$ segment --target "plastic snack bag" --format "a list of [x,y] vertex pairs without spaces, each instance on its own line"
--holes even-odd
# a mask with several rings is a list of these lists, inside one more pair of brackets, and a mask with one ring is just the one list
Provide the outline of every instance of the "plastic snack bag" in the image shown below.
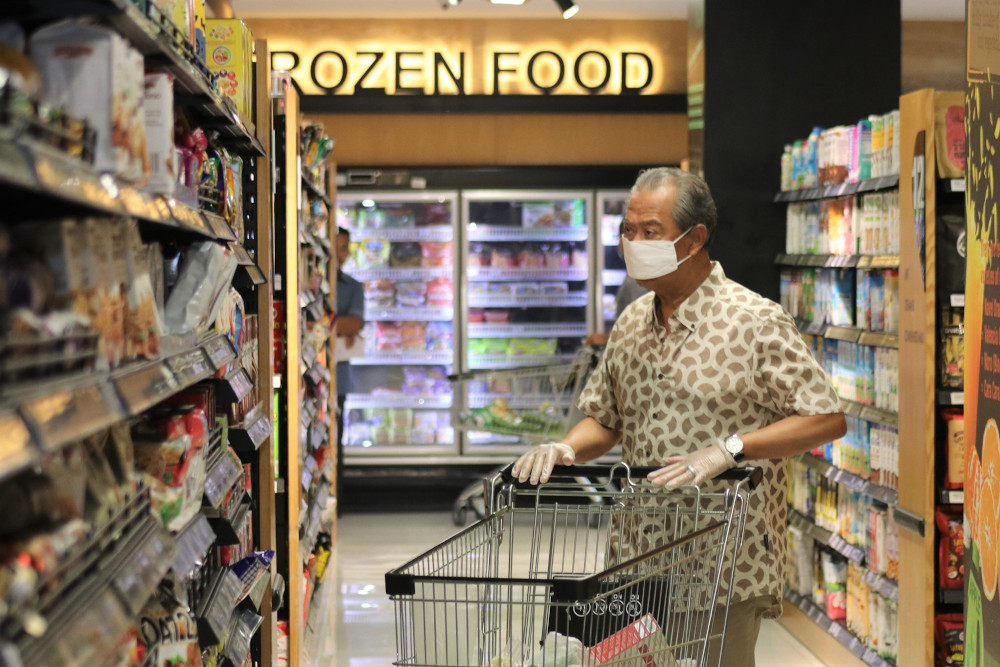
[[202,330],[210,323],[214,322],[237,267],[237,260],[231,250],[213,242],[201,242],[191,246],[182,263],[178,280],[166,303],[165,325],[168,332],[176,334]]

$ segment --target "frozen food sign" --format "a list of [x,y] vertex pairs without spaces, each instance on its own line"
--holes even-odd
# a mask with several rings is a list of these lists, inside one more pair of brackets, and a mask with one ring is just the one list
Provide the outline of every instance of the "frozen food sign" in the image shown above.
[[560,94],[583,95],[637,95],[662,93],[661,65],[656,49],[615,47],[593,43],[571,49],[548,47],[500,47],[463,50],[405,48],[358,48],[332,45],[306,50],[284,49],[278,39],[271,54],[273,69],[288,70],[306,95],[543,95]]

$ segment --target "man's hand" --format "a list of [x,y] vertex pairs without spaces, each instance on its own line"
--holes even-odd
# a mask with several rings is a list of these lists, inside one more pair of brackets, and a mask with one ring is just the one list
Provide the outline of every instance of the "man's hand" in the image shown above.
[[547,483],[553,468],[556,464],[571,465],[575,462],[576,456],[575,449],[564,443],[546,443],[533,448],[517,459],[512,469],[512,475],[522,483],[530,479],[530,484]]
[[732,456],[724,449],[721,440],[719,443],[706,447],[684,457],[677,456],[669,457],[665,460],[666,466],[655,471],[647,477],[655,486],[664,486],[669,490],[674,489],[681,485],[691,484],[698,486],[731,468],[735,467],[736,463]]

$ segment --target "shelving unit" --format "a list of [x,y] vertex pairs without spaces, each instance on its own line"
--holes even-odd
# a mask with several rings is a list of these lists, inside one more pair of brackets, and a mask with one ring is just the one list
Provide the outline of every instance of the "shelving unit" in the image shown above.
[[[150,423],[176,395],[206,397],[204,445],[190,459],[191,473],[185,487],[187,520],[168,531],[155,491],[127,467],[115,473],[132,481],[112,490],[123,497],[119,509],[89,517],[86,531],[33,587],[33,609],[10,609],[1,603],[0,623],[10,644],[4,646],[4,659],[29,664],[105,664],[127,642],[126,631],[135,630],[144,643],[154,638],[141,634],[138,623],[168,583],[190,608],[191,623],[206,624],[200,651],[224,642],[230,659],[251,655],[256,662],[272,663],[275,638],[268,594],[258,586],[256,608],[267,621],[260,633],[254,626],[236,652],[227,635],[242,594],[242,584],[222,596],[201,584],[233,577],[228,566],[246,553],[274,547],[273,521],[268,532],[268,506],[273,507],[273,475],[268,454],[254,450],[240,460],[234,452],[239,429],[227,427],[242,400],[270,393],[269,367],[258,372],[256,362],[270,346],[267,334],[254,339],[246,330],[233,342],[209,322],[192,333],[163,336],[151,359],[127,362],[109,371],[86,371],[57,375],[43,382],[5,382],[0,395],[0,452],[0,485],[44,469],[56,459],[78,456],[88,438],[116,437],[121,447],[133,448],[129,425]],[[126,229],[128,220],[136,220],[143,242],[168,243],[186,254],[192,243],[208,241],[226,248],[241,266],[224,294],[241,298],[247,316],[270,312],[269,297],[270,254],[261,245],[270,233],[270,162],[261,137],[270,137],[268,105],[260,107],[262,118],[240,118],[232,102],[216,92],[208,69],[184,36],[150,4],[123,0],[70,0],[58,3],[24,3],[0,8],[0,18],[17,21],[31,28],[69,17],[93,17],[98,24],[109,27],[143,55],[146,68],[173,76],[174,105],[196,126],[217,132],[219,145],[242,158],[242,219],[196,209],[173,198],[152,193],[115,175],[97,172],[88,159],[93,134],[85,134],[83,151],[63,151],[47,142],[57,115],[27,119],[34,131],[7,125],[0,127],[0,192],[6,201],[4,224],[51,219],[82,219],[95,216]],[[258,41],[258,80],[244,83],[268,90],[266,43]],[[257,417],[266,433],[256,444],[267,441],[270,431],[269,409]],[[21,106],[3,122],[20,122]],[[22,343],[0,337],[0,349]],[[157,659],[156,643],[147,652],[147,661]],[[220,547],[232,544],[239,548],[223,554]]]

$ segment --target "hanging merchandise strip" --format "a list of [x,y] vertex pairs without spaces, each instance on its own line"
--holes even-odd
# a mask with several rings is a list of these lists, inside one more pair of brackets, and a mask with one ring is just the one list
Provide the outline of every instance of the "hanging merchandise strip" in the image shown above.
[[177,551],[171,567],[174,576],[179,580],[189,579],[197,568],[205,562],[209,548],[215,543],[216,537],[207,519],[204,514],[198,513],[176,536]]
[[774,264],[781,266],[786,266],[812,268],[898,268],[900,260],[898,255],[841,255],[819,254],[792,254],[780,253],[775,256]]
[[872,667],[893,667],[892,663],[888,662],[872,650],[865,647],[861,641],[842,624],[832,620],[818,607],[811,601],[786,588],[785,598],[797,607],[822,629],[833,637],[856,657]]
[[111,561],[120,564],[111,574],[113,585],[121,597],[125,609],[133,616],[137,616],[169,569],[176,555],[176,543],[170,535],[152,515],[147,515],[147,519],[111,557]]
[[864,494],[887,505],[894,506],[898,503],[898,492],[889,488],[875,484],[858,476],[836,467],[830,463],[809,454],[803,454],[799,457],[804,463],[826,477],[847,487]]
[[238,577],[228,568],[223,568],[217,571],[209,585],[208,592],[202,599],[196,611],[200,644],[205,645],[214,645],[222,643],[226,638],[229,622],[238,598],[242,591],[242,585]]
[[235,352],[223,336],[216,335],[196,347],[171,356],[164,360],[137,364],[109,374],[90,374],[71,384],[64,380],[24,392],[37,394],[20,400],[16,414],[9,406],[4,414],[11,430],[5,431],[0,442],[0,478],[13,473],[34,461],[37,451],[28,456],[24,452],[23,431],[19,427],[20,419],[28,426],[32,444],[42,452],[51,452],[106,428],[123,419],[135,416],[179,391],[207,378],[218,369],[214,359],[235,358]]

